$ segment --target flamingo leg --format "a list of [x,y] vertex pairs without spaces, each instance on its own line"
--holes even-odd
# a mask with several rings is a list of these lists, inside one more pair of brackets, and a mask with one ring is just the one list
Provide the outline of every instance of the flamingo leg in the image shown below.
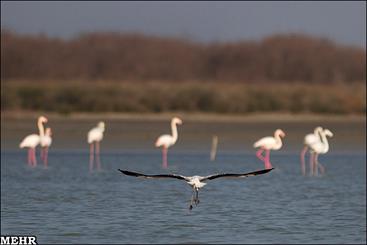
[[193,204],[195,199],[195,191],[193,187],[193,190],[192,195],[189,207],[189,211],[190,210],[193,208]]
[[314,174],[314,164],[313,162],[314,158],[314,154],[316,153],[310,152],[310,157],[309,161],[310,169],[310,176],[313,176]]
[[198,190],[195,190],[195,195],[196,193],[195,200],[195,204],[198,205],[200,201],[199,202],[198,194]]
[[41,147],[40,152],[40,157],[43,162],[44,160],[44,147]]
[[260,149],[256,152],[256,156],[262,161],[263,161],[264,163],[265,159],[262,155],[263,149],[262,148]]
[[317,165],[320,169],[321,174],[322,176],[325,172],[325,169],[323,165],[322,164],[318,162],[318,154],[316,154],[315,161]]
[[101,170],[100,157],[100,145],[98,141],[94,144],[96,144],[96,150],[95,148],[96,155],[96,159],[97,169],[98,171]]
[[302,151],[301,154],[300,159],[301,157],[301,167],[302,175],[305,175],[306,173],[305,159],[305,155],[308,149],[308,146],[305,146]]
[[266,150],[265,163],[265,169],[269,169],[272,168],[272,165],[270,161],[270,150]]
[[93,169],[94,155],[94,144],[93,141],[90,145],[90,155],[89,168],[90,173]]
[[32,156],[31,158],[32,151],[31,153],[32,149],[30,147],[28,150],[28,160],[27,158],[28,162],[28,166],[32,167],[32,158],[31,160]]
[[33,167],[36,167],[37,166],[36,153],[36,148],[32,148],[32,157]]
[[168,167],[167,158],[167,151],[168,151],[167,147],[164,147],[163,145],[162,150],[162,166],[163,168],[167,168]]
[[48,147],[47,145],[44,149],[43,157],[44,167],[47,168],[48,166]]
[[315,176],[318,176],[318,163],[317,158],[318,154],[316,152],[314,155],[314,170]]

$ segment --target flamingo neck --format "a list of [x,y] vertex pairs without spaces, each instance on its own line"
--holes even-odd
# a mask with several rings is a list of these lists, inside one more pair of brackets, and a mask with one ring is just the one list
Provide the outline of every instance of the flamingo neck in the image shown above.
[[38,120],[38,125],[39,133],[40,137],[44,137],[45,133],[44,128],[42,121],[43,120]]
[[319,133],[321,141],[324,147],[324,152],[327,152],[329,150],[329,146],[327,138],[324,132],[321,132]]
[[282,146],[282,142],[281,138],[279,134],[275,134],[274,137],[275,138],[277,147],[281,147]]
[[177,127],[176,123],[172,122],[171,123],[172,137],[174,142],[176,142],[178,137]]

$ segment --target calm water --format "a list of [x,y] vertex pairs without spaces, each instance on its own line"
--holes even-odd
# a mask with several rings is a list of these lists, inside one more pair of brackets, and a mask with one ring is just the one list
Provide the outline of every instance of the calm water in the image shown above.
[[[9,120],[1,118],[1,234],[37,235],[39,244],[46,243],[366,243],[366,121],[274,122],[239,122],[235,123],[217,122],[208,123],[185,120],[179,131],[179,141],[169,151],[169,169],[161,169],[161,152],[152,145],[158,135],[170,132],[168,120],[145,122],[141,120],[107,120],[105,136],[102,145],[102,171],[89,173],[86,134],[91,127],[95,126],[97,120],[50,119],[48,124],[53,128],[53,144],[50,150],[48,170],[39,165],[35,170],[26,167],[26,152],[18,149],[18,145],[24,136],[37,131],[34,120]],[[256,157],[251,144],[260,137],[272,134],[275,128],[282,128],[286,133],[283,149],[271,153],[272,164],[277,168],[268,174],[244,179],[218,179],[210,181],[200,192],[200,204],[190,212],[188,207],[192,189],[184,182],[172,179],[158,180],[139,179],[123,175],[116,170],[119,168],[151,174],[169,172],[187,175],[205,175],[221,172],[244,172],[257,170],[264,167]],[[330,152],[318,158],[326,168],[326,174],[321,177],[305,177],[301,175],[298,155],[302,147],[303,136],[318,125],[328,128],[335,134],[330,140]],[[219,136],[217,160],[209,162],[209,151],[213,133]]]
[[326,168],[326,174],[321,177],[305,177],[300,174],[299,160],[297,153],[285,153],[275,152],[271,154],[273,165],[277,168],[268,174],[242,179],[218,179],[209,181],[199,194],[201,203],[190,212],[188,206],[191,195],[191,189],[186,183],[178,180],[156,180],[140,179],[122,175],[116,170],[119,168],[150,173],[172,172],[187,175],[205,175],[217,172],[244,172],[256,170],[263,167],[253,154],[238,152],[219,153],[215,162],[209,162],[209,154],[171,150],[169,154],[169,169],[165,170],[160,167],[161,155],[156,151],[105,152],[101,157],[103,171],[88,173],[88,153],[82,150],[66,151],[58,150],[50,151],[49,168],[45,170],[40,164],[34,169],[27,168],[25,152],[13,150],[3,150],[1,154],[1,234],[29,234],[36,235],[40,244],[45,243],[366,243],[366,156],[364,151],[349,153],[331,153],[320,157],[320,161]]

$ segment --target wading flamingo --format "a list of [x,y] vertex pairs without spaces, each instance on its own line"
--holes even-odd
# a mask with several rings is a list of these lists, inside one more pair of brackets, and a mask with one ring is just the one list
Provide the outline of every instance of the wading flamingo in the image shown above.
[[87,138],[88,144],[90,144],[90,156],[89,167],[89,171],[93,171],[94,159],[94,147],[95,149],[95,153],[97,169],[99,170],[101,169],[100,162],[100,142],[103,138],[103,136],[105,129],[105,123],[102,121],[97,124],[97,127],[92,128],[88,133],[88,137]]
[[21,148],[28,148],[28,164],[30,167],[34,167],[37,165],[36,154],[36,148],[37,146],[40,142],[40,138],[44,136],[44,128],[43,123],[47,123],[47,118],[43,116],[39,116],[37,124],[39,131],[39,135],[36,134],[32,134],[25,137],[22,141],[19,146]]
[[193,204],[198,205],[199,203],[198,193],[199,189],[206,185],[205,181],[223,177],[232,178],[240,178],[259,175],[264,174],[274,169],[272,167],[271,169],[267,169],[246,173],[230,173],[216,174],[205,176],[186,176],[174,174],[165,174],[153,175],[149,175],[118,169],[122,173],[129,176],[148,178],[173,178],[186,181],[192,188],[193,192],[189,207],[190,211],[193,207]]
[[173,117],[171,121],[171,125],[172,135],[165,134],[160,136],[156,141],[155,144],[156,147],[161,147],[162,145],[162,166],[163,168],[167,168],[168,167],[167,160],[167,152],[169,147],[175,144],[178,138],[177,128],[177,124],[182,124],[182,120],[180,118],[176,117]]
[[[285,133],[280,129],[277,129],[274,134],[274,137],[270,137],[272,136],[262,138],[254,143],[253,147],[256,148],[260,147],[260,149],[256,152],[256,156],[262,161],[263,161],[265,165],[265,169],[271,169],[272,165],[270,161],[270,150],[279,150],[282,146],[282,142],[281,137],[285,137]],[[262,156],[262,153],[265,149],[266,153],[265,157]]]
[[319,126],[315,128],[313,133],[307,134],[304,138],[304,147],[302,151],[300,156],[301,158],[301,170],[303,175],[307,174],[306,173],[305,159],[305,155],[307,151],[311,146],[312,145],[320,141],[320,135],[319,135],[323,130],[321,126]]
[[318,166],[319,166],[322,173],[322,175],[325,171],[324,167],[318,162],[318,155],[327,153],[329,150],[329,144],[326,136],[331,137],[333,136],[333,134],[330,130],[326,129],[324,129],[319,133],[320,137],[320,140],[311,145],[310,146],[310,173],[313,177],[313,175],[318,175]]
[[44,167],[47,168],[48,166],[48,150],[52,143],[52,137],[51,139],[52,134],[51,127],[50,129],[49,127],[45,129],[45,135],[42,137],[40,137],[41,153],[41,158],[44,164]]

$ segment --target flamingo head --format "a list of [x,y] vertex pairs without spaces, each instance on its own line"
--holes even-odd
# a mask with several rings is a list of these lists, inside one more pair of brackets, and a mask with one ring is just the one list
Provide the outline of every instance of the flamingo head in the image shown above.
[[97,126],[99,127],[97,128],[105,129],[105,124],[102,120],[101,122],[99,122]]
[[52,134],[52,132],[51,128],[46,128],[45,131],[45,135],[51,136]]
[[278,129],[275,131],[275,135],[279,135],[281,137],[285,137],[285,133],[282,131],[284,130]]
[[319,132],[323,131],[323,128],[320,126],[319,126],[314,129],[314,133],[317,134]]
[[48,121],[48,119],[44,116],[40,116],[38,119],[39,122],[43,123],[47,123]]
[[324,132],[325,135],[331,137],[333,137],[333,133],[328,129],[325,129]]
[[175,116],[172,120],[173,125],[174,124],[178,124],[181,125],[182,124],[182,120],[180,118],[176,117]]

